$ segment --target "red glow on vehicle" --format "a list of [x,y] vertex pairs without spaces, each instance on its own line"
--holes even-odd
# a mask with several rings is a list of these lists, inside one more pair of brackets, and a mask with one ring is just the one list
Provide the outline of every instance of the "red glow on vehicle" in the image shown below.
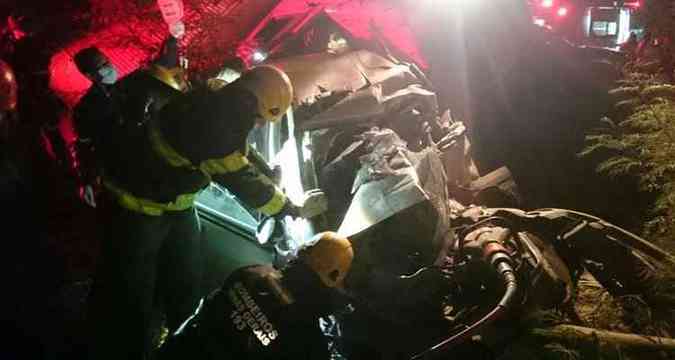
[[639,8],[641,5],[640,1],[637,1],[633,2],[628,2],[624,3],[624,6],[636,8]]
[[[317,6],[323,6],[328,16],[341,26],[352,36],[361,40],[374,40],[376,36],[380,36],[386,41],[388,46],[392,46],[410,58],[423,68],[428,65],[418,46],[415,35],[407,24],[407,14],[391,6],[391,1],[360,1],[326,0],[303,1],[293,0],[282,0],[273,12],[272,16],[281,16],[301,12],[310,11]],[[373,34],[374,28],[378,31],[377,35]]]
[[542,0],[541,5],[541,6],[545,8],[549,8],[553,6],[553,0]]
[[558,7],[557,14],[558,16],[563,17],[567,15],[568,13],[568,9],[565,7],[560,7],[559,9]]

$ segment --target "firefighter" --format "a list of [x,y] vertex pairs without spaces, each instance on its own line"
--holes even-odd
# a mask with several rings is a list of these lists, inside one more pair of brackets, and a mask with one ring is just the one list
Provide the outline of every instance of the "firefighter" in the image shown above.
[[[120,261],[119,255],[135,247],[137,257],[153,246],[159,246],[153,250],[176,254],[183,250],[172,243],[160,248],[161,243],[153,243],[152,236],[145,242],[139,241],[133,245],[133,237],[144,237],[143,230],[149,230],[151,226],[144,228],[127,223],[118,217],[116,206],[106,206],[104,199],[96,199],[93,192],[102,178],[119,178],[131,171],[138,171],[138,167],[127,166],[127,159],[137,157],[136,153],[147,140],[145,127],[147,120],[172,99],[187,89],[185,78],[177,65],[177,55],[165,52],[147,67],[139,69],[117,82],[117,72],[108,59],[99,49],[92,47],[78,52],[74,58],[79,70],[93,82],[91,88],[74,110],[74,123],[78,136],[77,151],[85,187],[84,198],[91,206],[98,207],[102,241],[102,254],[97,271],[94,289],[91,296],[90,324],[92,329],[92,350],[98,359],[99,350],[104,353],[115,345],[105,339],[110,333],[106,330],[99,331],[99,322],[106,320],[105,312],[116,308],[107,297],[116,290],[129,291],[130,296],[143,298],[136,303],[145,303],[148,298],[155,307],[154,297],[132,286],[142,283],[129,284],[129,289],[124,289],[123,280],[136,265],[132,261],[127,268]],[[179,322],[173,318],[184,318],[187,313],[176,309],[179,305],[165,305],[172,323]],[[139,344],[145,344],[147,322],[144,318],[139,325],[135,327]],[[127,308],[138,312],[141,306],[131,301],[124,306],[117,307],[122,311]],[[126,226],[130,234],[135,231],[130,237],[113,229],[118,226]],[[121,346],[119,350],[126,354],[132,353],[132,341],[130,346]],[[177,293],[163,295],[156,298],[181,298]],[[152,279],[150,286],[154,288],[154,271],[147,276]],[[135,347],[140,354],[146,346],[139,345]],[[193,297],[194,290],[186,291],[187,297]],[[180,233],[174,231],[173,237],[181,237]],[[143,311],[152,312],[143,304]],[[184,287],[177,287],[177,291],[183,291]],[[113,329],[116,324],[113,318]]]
[[4,144],[8,141],[10,132],[16,121],[17,95],[18,90],[15,76],[13,71],[9,65],[1,59],[0,61],[0,144]]
[[[63,283],[64,265],[61,258],[55,255],[50,246],[50,239],[47,234],[46,195],[43,169],[48,166],[43,148],[39,147],[36,134],[25,124],[20,124],[17,108],[17,83],[14,71],[6,62],[0,59],[0,203],[9,210],[3,213],[2,228],[5,239],[18,239],[7,244],[0,258],[0,280],[8,290],[0,300],[0,306],[3,310],[0,320],[6,335],[0,357],[9,359],[30,358],[44,358],[46,349],[54,337],[48,334],[56,319],[48,309],[49,300]],[[21,234],[19,241],[16,234]]]
[[201,360],[234,359],[294,359],[330,359],[327,343],[319,327],[319,318],[333,313],[346,299],[345,279],[350,271],[354,254],[350,241],[331,232],[325,232],[317,235],[309,245],[299,251],[298,258],[282,270],[277,270],[269,265],[253,265],[236,270],[226,280],[221,288],[212,293],[190,318],[166,342],[159,352],[158,360],[191,359]]
[[[26,173],[25,169],[27,160],[18,148],[16,132],[18,118],[17,111],[17,82],[12,68],[4,61],[0,59],[0,200],[9,206],[21,204],[21,189],[26,187]],[[17,213],[15,210],[8,213],[10,218],[7,224],[13,224],[12,220],[12,215]]]
[[[99,134],[100,147],[106,149],[103,163],[104,215],[102,260],[92,294],[90,320],[93,325],[93,358],[140,359],[149,354],[152,334],[150,323],[154,303],[162,305],[166,314],[168,327],[172,332],[191,314],[200,297],[199,282],[201,273],[200,226],[194,206],[195,196],[212,181],[222,184],[249,205],[267,216],[283,217],[287,215],[309,217],[319,212],[322,196],[316,193],[300,207],[290,202],[271,180],[248,161],[247,133],[255,126],[279,120],[290,106],[293,89],[285,73],[271,66],[263,66],[253,69],[234,82],[216,91],[204,89],[179,96],[141,122],[134,121],[120,131],[116,125],[110,131]],[[175,79],[174,72],[159,68],[161,73]]]
[[89,47],[78,52],[74,57],[74,61],[79,71],[92,82],[87,92],[74,109],[73,120],[78,136],[75,146],[78,163],[78,168],[81,184],[80,192],[88,204],[95,206],[94,193],[94,184],[99,173],[94,148],[94,138],[97,133],[103,133],[103,131],[96,131],[98,127],[108,123],[114,122],[114,118],[119,117],[119,107],[116,103],[118,100],[113,91],[113,85],[117,79],[117,71],[110,61],[108,57],[95,47]]
[[[187,190],[203,189],[211,180],[226,187],[246,203],[265,215],[279,217],[289,215],[309,218],[325,210],[323,194],[314,192],[301,207],[294,205],[254,163],[246,139],[251,129],[280,120],[290,106],[293,95],[293,89],[289,79],[283,71],[271,65],[262,65],[254,68],[232,83],[214,90],[204,88],[189,94],[163,108],[158,117],[148,124],[148,134],[153,155],[162,159],[162,166],[177,174],[182,174],[185,180],[181,185]],[[183,192],[169,191],[171,195],[165,198],[172,201],[170,208],[191,206],[194,191]],[[157,178],[158,183],[171,183],[169,187],[177,185],[177,181]],[[151,207],[150,212],[156,211]]]
[[9,225],[16,225],[16,221],[21,220],[22,216],[27,216],[21,212],[33,205],[27,195],[33,191],[32,174],[32,159],[34,142],[29,142],[25,129],[20,128],[17,106],[17,99],[18,87],[14,71],[7,63],[0,59],[0,202],[15,210],[6,213],[10,217],[3,220]]
[[77,105],[74,112],[74,124],[79,137],[76,146],[82,180],[86,186],[88,203],[94,206],[92,186],[101,174],[103,163],[113,164],[117,157],[134,156],[130,153],[118,154],[125,149],[118,149],[117,144],[108,142],[106,138],[133,137],[143,136],[145,122],[171,99],[187,90],[187,82],[182,70],[178,65],[176,39],[169,37],[165,42],[160,55],[147,67],[134,72],[121,81],[117,81],[118,74],[108,57],[95,47],[86,48],[78,52],[74,59],[79,71],[91,81],[92,85],[86,94]]

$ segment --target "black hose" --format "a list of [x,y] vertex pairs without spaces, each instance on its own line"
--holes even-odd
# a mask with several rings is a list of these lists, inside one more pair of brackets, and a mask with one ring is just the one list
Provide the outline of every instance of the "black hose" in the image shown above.
[[500,252],[492,256],[491,262],[502,277],[506,287],[505,291],[501,299],[495,308],[486,315],[465,329],[420,353],[412,357],[411,360],[430,359],[440,352],[446,350],[471,337],[478,333],[481,329],[503,315],[512,304],[518,289],[518,284],[516,275],[512,266],[510,257],[504,253]]
[[503,271],[500,271],[506,286],[504,294],[498,306],[505,308],[510,308],[514,299],[518,289],[518,285],[516,276],[510,264],[503,262],[497,265],[503,268]]

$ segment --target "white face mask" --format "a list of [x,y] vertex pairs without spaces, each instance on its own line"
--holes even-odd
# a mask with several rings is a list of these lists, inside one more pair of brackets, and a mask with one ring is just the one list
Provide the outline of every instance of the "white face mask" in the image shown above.
[[98,73],[101,83],[105,84],[110,85],[115,83],[117,79],[117,72],[115,68],[110,65],[106,65],[98,69],[97,73]]

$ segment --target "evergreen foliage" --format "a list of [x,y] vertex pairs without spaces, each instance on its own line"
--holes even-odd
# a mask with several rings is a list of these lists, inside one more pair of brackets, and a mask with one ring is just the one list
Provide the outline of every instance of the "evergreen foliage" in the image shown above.
[[645,231],[647,236],[658,241],[665,246],[674,245],[675,223],[675,86],[656,83],[655,78],[637,73],[630,73],[620,87],[609,92],[617,100],[612,120],[607,117],[602,119],[604,126],[586,137],[588,145],[579,155],[584,156],[601,151],[610,155],[598,165],[597,170],[611,177],[626,176],[634,176],[638,177],[641,190],[656,196],[653,208],[653,216],[646,224]]

